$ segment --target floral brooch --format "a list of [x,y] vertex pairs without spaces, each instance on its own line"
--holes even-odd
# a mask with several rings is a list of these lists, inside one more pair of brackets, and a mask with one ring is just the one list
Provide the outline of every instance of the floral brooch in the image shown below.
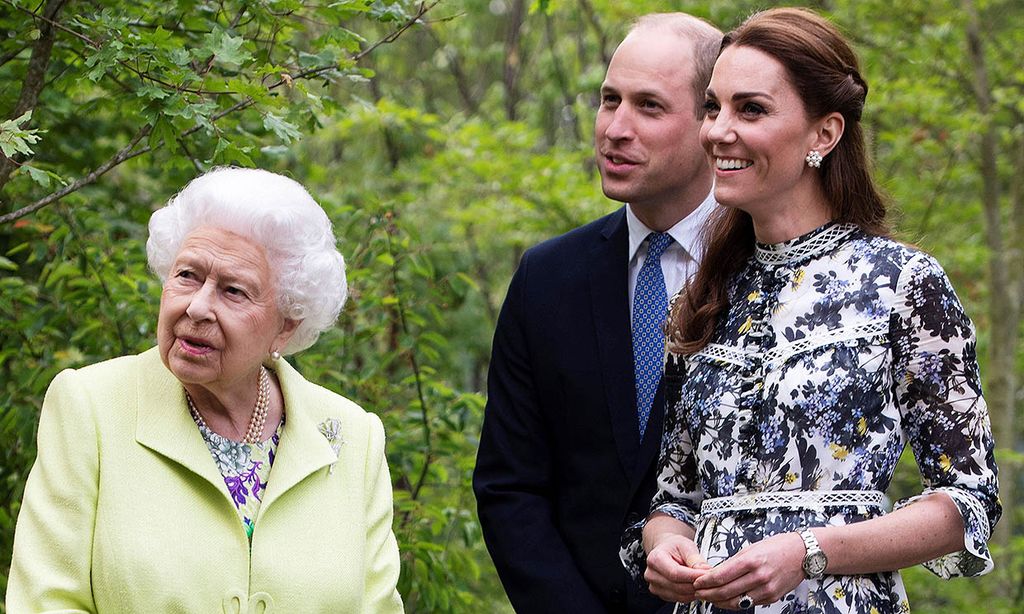
[[[337,458],[340,454],[340,447],[344,444],[344,440],[341,434],[341,420],[334,418],[329,418],[320,423],[319,430],[328,441]],[[329,474],[333,474],[335,463],[330,464]]]

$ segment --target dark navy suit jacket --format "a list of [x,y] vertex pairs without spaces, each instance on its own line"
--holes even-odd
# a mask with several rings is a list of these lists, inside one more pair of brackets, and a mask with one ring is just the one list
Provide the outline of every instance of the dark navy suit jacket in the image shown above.
[[638,432],[628,295],[628,230],[623,209],[526,251],[514,276],[497,324],[488,379],[488,398],[473,483],[484,537],[509,598],[518,613],[653,612],[666,605],[629,580],[617,555],[624,527],[646,516],[655,487],[655,471],[664,414],[661,393],[656,397],[643,441]]

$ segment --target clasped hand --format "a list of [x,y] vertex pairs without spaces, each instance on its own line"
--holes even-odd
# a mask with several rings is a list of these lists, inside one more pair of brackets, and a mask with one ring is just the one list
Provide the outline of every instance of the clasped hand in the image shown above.
[[647,555],[647,568],[644,576],[653,594],[664,600],[685,603],[697,600],[725,609],[737,610],[739,598],[748,594],[756,604],[774,603],[798,586],[804,577],[802,563],[805,547],[797,533],[786,533],[770,537],[746,547],[736,554],[713,568],[706,561],[693,541],[681,535],[667,536],[658,542]]

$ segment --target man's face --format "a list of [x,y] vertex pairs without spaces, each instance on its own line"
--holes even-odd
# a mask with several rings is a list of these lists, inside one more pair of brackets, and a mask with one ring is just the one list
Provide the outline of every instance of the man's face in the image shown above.
[[710,188],[711,170],[698,140],[701,121],[697,119],[694,96],[691,87],[694,72],[693,45],[674,33],[647,29],[633,32],[620,44],[609,65],[601,91],[601,104],[596,117],[595,150],[605,195],[611,199],[630,203],[638,214],[663,208],[679,207],[688,208],[703,200]]

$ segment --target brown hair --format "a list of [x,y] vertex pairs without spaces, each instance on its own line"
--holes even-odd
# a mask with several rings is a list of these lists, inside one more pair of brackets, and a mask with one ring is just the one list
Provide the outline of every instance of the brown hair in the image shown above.
[[[756,49],[774,58],[783,65],[788,79],[800,97],[807,115],[817,119],[836,111],[844,116],[845,128],[840,141],[821,163],[820,172],[823,192],[834,221],[855,224],[868,233],[885,236],[889,233],[886,221],[886,200],[871,177],[860,120],[869,86],[860,75],[857,57],[838,29],[824,18],[809,10],[796,8],[779,8],[756,13],[723,38],[721,50],[733,45]],[[753,224],[750,215],[736,208],[721,212],[705,229],[706,250],[698,272],[673,306],[667,330],[672,350],[688,355],[697,352],[709,343],[719,316],[728,308],[727,283],[753,254],[755,245]]]
[[697,119],[703,119],[705,112],[704,105],[707,87],[709,83],[715,62],[722,46],[722,32],[712,24],[700,18],[681,12],[672,13],[652,13],[638,17],[629,29],[629,33],[662,28],[670,31],[692,44],[694,68],[693,79],[690,85],[694,97]]

